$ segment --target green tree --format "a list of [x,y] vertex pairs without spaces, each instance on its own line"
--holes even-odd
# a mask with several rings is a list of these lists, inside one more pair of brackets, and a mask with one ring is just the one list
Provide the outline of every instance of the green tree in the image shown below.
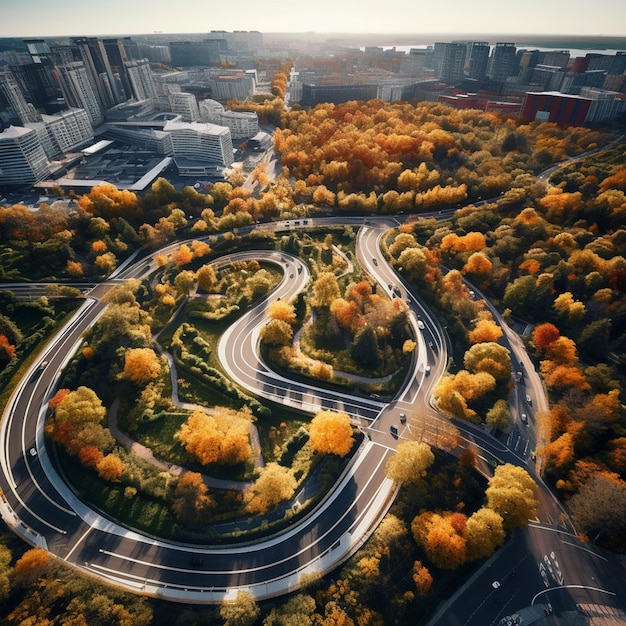
[[378,340],[374,330],[370,325],[365,325],[362,329],[357,332],[350,350],[350,355],[353,360],[361,366],[367,368],[375,368],[379,365],[378,344]]
[[511,423],[511,415],[509,403],[505,400],[501,399],[496,401],[492,408],[487,412],[485,420],[488,426],[489,426],[495,430],[503,430]]

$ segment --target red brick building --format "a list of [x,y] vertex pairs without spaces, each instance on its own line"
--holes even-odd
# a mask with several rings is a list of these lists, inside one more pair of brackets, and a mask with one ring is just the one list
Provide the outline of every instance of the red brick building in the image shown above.
[[527,122],[536,121],[544,121],[555,122],[562,128],[573,126],[583,126],[591,105],[591,100],[575,95],[565,94],[558,92],[527,92],[522,109],[522,119]]

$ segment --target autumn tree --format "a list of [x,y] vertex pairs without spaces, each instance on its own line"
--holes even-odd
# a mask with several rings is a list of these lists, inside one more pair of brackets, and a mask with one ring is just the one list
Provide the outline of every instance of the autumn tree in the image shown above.
[[99,461],[96,466],[99,476],[103,479],[110,482],[119,482],[124,471],[125,467],[122,461],[117,454],[110,453]]
[[464,356],[464,365],[471,373],[485,372],[491,375],[495,380],[505,380],[509,378],[511,374],[511,366],[510,353],[508,349],[494,342],[483,342],[471,346],[466,352]]
[[421,482],[426,474],[426,470],[431,466],[435,458],[429,445],[425,443],[412,441],[400,443],[397,447],[396,452],[388,461],[386,467],[386,474],[388,478],[400,483],[417,483]]
[[187,451],[205,465],[213,463],[235,464],[244,462],[250,458],[252,454],[250,439],[250,419],[249,415],[227,409],[221,408],[208,413],[201,410],[194,411],[182,426],[177,436]]
[[293,330],[290,324],[280,319],[272,319],[262,327],[260,335],[264,342],[271,346],[284,346],[290,344],[293,338]]
[[501,327],[496,322],[491,319],[479,319],[476,323],[473,329],[468,332],[468,339],[471,344],[476,344],[486,342],[496,342],[503,334]]
[[433,582],[433,578],[426,566],[422,565],[421,561],[414,561],[412,577],[416,587],[419,597],[426,597],[429,593]]
[[504,430],[511,423],[511,415],[509,403],[505,400],[501,399],[496,401],[492,408],[486,413],[485,421],[487,425],[495,430]]
[[[443,569],[455,569],[464,563],[466,559],[466,541],[463,535],[464,528],[457,525],[452,514],[442,515],[435,513],[427,517],[421,516],[416,517],[412,523],[412,528],[415,539],[422,546],[429,560],[437,567]],[[423,528],[417,527],[424,524]]]
[[467,519],[465,531],[466,546],[468,559],[472,560],[489,556],[494,553],[496,549],[504,543],[505,535],[502,517],[495,511],[489,508],[484,507],[475,512]]
[[44,575],[51,558],[50,553],[42,548],[32,548],[24,553],[22,557],[16,562],[14,570],[17,583],[23,585],[29,585],[39,578]]
[[256,622],[260,615],[261,611],[253,595],[246,591],[239,590],[235,599],[222,602],[220,606],[220,616],[223,621],[223,626],[253,626]]
[[331,272],[325,272],[320,274],[313,284],[314,298],[316,306],[325,307],[330,307],[333,301],[340,296],[339,288],[335,274]]
[[350,417],[344,413],[324,410],[317,413],[311,422],[309,428],[310,441],[312,449],[319,454],[333,454],[343,457],[349,453],[354,443],[353,429],[351,424]]
[[161,363],[158,356],[152,348],[134,348],[126,351],[124,357],[124,369],[120,376],[140,385],[144,384],[158,377],[161,372]]
[[7,546],[3,544],[0,544],[0,603],[2,603],[9,597],[11,590],[11,581],[13,574],[13,567],[11,566],[12,558],[11,552]]
[[205,264],[198,269],[196,273],[196,278],[199,290],[209,293],[213,292],[217,285],[217,276],[214,267],[209,264]]
[[588,536],[591,541],[597,542],[612,549],[624,549],[626,533],[626,483],[615,475],[599,473],[590,477],[575,495],[569,500],[568,505],[577,528]]
[[269,318],[275,320],[280,320],[288,324],[294,324],[296,320],[295,309],[293,305],[283,300],[277,300],[269,304],[267,313]]
[[210,509],[214,507],[215,503],[208,494],[208,489],[200,474],[193,472],[185,472],[179,479],[172,500],[172,507],[177,519],[183,526],[192,527],[198,524]]
[[283,467],[276,463],[268,463],[265,467],[260,470],[258,478],[245,494],[247,510],[252,513],[263,514],[270,510],[283,501],[292,497],[295,491],[297,484],[296,480],[289,468]]
[[523,468],[509,464],[504,464],[496,467],[493,477],[489,480],[489,485],[485,493],[487,498],[487,506],[502,517],[505,530],[511,533],[515,528],[527,526],[528,522],[536,513],[537,505],[536,488],[533,480]]

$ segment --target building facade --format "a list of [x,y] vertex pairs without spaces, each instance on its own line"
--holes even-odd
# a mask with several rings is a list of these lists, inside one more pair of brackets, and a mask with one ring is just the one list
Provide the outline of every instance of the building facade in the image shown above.
[[34,129],[12,126],[0,133],[0,185],[22,185],[35,183],[45,179],[50,175],[49,161]]

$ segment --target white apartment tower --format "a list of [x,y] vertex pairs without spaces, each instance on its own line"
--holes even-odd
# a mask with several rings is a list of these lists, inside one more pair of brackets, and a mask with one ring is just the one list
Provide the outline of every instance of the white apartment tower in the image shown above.
[[45,179],[50,175],[49,163],[43,148],[37,136],[37,132],[33,129],[12,126],[0,133],[0,185],[22,185],[35,183]]
[[135,61],[125,61],[124,65],[132,93],[132,97],[138,101],[150,99],[156,99],[157,96],[156,89],[148,59],[142,59]]
[[243,139],[252,137],[259,132],[258,115],[254,112],[238,112],[225,110],[224,106],[220,103],[211,99],[207,99],[200,102],[199,107],[201,121],[216,124],[220,126],[225,126],[229,128],[233,139]]
[[208,123],[189,123],[169,121],[164,126],[163,130],[171,135],[173,152],[175,157],[216,164],[222,166],[229,166],[234,160],[231,134],[228,128]]
[[169,100],[171,112],[181,116],[184,121],[189,123],[196,122],[200,119],[200,114],[196,98],[192,93],[180,92],[178,93],[171,93],[169,96]]

